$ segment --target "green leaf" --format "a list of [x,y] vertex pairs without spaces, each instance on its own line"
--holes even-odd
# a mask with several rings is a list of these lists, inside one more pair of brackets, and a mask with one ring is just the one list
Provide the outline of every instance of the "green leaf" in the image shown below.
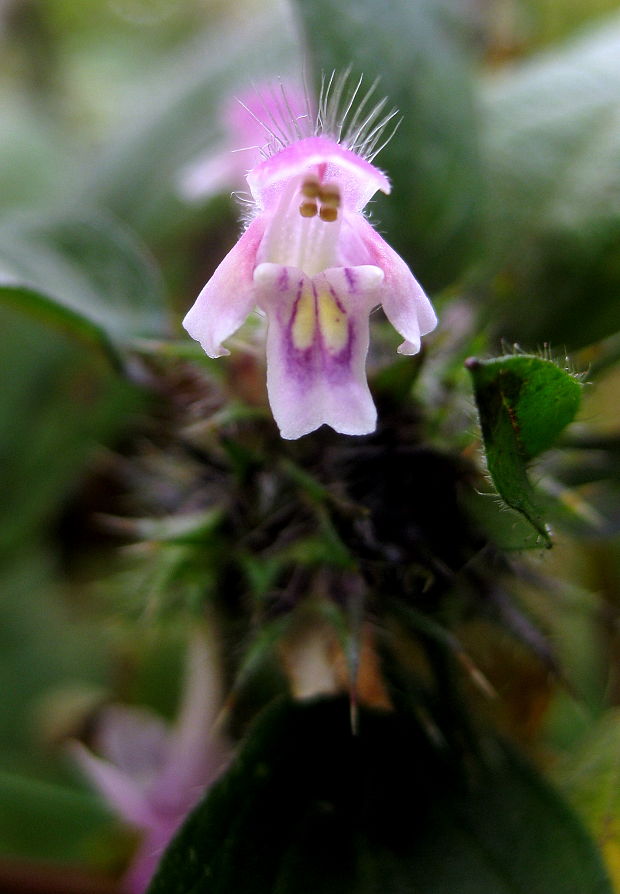
[[0,349],[4,370],[0,410],[0,561],[40,536],[76,492],[98,445],[113,443],[123,428],[143,404],[144,396],[132,385],[117,375],[97,357],[92,357],[72,341],[46,329],[23,314],[0,304]]
[[555,776],[559,783],[591,827],[599,832],[597,836],[602,841],[611,822],[616,826],[616,839],[620,830],[620,796],[618,781],[620,777],[620,753],[617,746],[620,733],[620,710],[616,708],[608,711],[594,724],[591,719],[587,734],[572,754],[566,754],[556,769]]
[[0,771],[0,852],[10,856],[63,861],[84,860],[96,836],[102,833],[110,823],[110,815],[97,797],[81,791]]
[[544,520],[540,500],[528,478],[527,467],[530,461],[553,445],[561,431],[574,419],[580,403],[581,386],[575,377],[548,359],[530,355],[510,355],[486,361],[471,358],[466,364],[472,376],[476,401],[479,413],[489,473],[501,497],[510,507],[523,514],[535,528],[549,547],[550,539]]
[[527,47],[556,43],[585,25],[591,20],[595,21],[605,15],[615,12],[617,8],[616,0],[593,0],[587,4],[578,3],[572,4],[565,4],[560,8],[556,8],[546,0],[531,0],[527,15],[527,25],[524,18],[517,26],[519,38],[527,40]]
[[372,211],[395,247],[408,258],[415,259],[415,271],[429,289],[447,286],[465,268],[477,246],[481,188],[481,183],[471,63],[464,50],[461,36],[438,0],[383,0],[346,0],[337,4],[330,0],[296,0],[316,75],[342,72],[351,64],[353,82],[363,73],[365,86],[360,91],[362,96],[378,75],[379,81],[373,100],[388,97],[387,109],[396,107],[404,119],[394,138],[380,154],[377,163],[390,175],[394,190],[388,198],[377,196]]
[[104,329],[95,324],[85,316],[66,306],[54,296],[27,285],[20,284],[17,279],[0,272],[0,302],[10,308],[14,308],[32,315],[36,319],[71,335],[80,340],[97,343],[113,364],[118,365],[120,360]]
[[[32,546],[13,553],[11,564],[4,562],[0,572],[0,691],[2,695],[2,709],[0,713],[0,749],[20,755],[23,760],[18,766],[28,772],[33,755],[33,732],[34,708],[49,691],[70,681],[80,680],[85,685],[101,686],[108,677],[109,671],[101,623],[88,617],[85,596],[83,606],[83,618],[72,616],[57,576],[58,557]],[[45,764],[47,772],[53,772],[54,762],[47,754]]]
[[412,716],[361,710],[358,735],[351,732],[348,700],[337,699],[310,703],[282,702],[265,711],[231,769],[190,817],[170,847],[149,890],[149,894],[227,894],[232,891],[244,894],[394,894],[409,891],[455,894],[610,894],[611,890],[596,849],[569,809],[532,769],[496,742],[483,762],[474,761],[467,773],[456,757],[438,750]]
[[62,327],[74,334],[96,340],[107,350],[126,345],[135,337],[161,336],[168,330],[162,285],[155,265],[139,242],[121,225],[101,215],[42,221],[29,216],[16,219],[4,219],[0,224],[0,300]]
[[4,369],[0,410],[0,558],[9,557],[26,542],[38,537],[48,524],[59,515],[68,500],[76,491],[97,445],[110,444],[143,404],[144,396],[132,385],[118,376],[96,356],[87,355],[82,347],[12,308],[2,306],[0,301],[0,350]]
[[620,329],[620,304],[617,299],[620,282],[620,129],[620,19],[617,15],[558,50],[549,51],[508,70],[489,81],[484,98],[485,112],[483,134],[487,158],[488,229],[489,261],[480,281],[493,277],[497,331],[509,341],[550,342],[573,348],[591,343]]
[[0,131],[3,136],[0,145],[0,206],[4,209],[10,206],[46,206],[52,201],[62,201],[71,182],[70,174],[75,171],[77,156],[75,144],[66,145],[55,116],[38,114],[26,104],[22,93],[8,91],[5,77],[0,102]]
[[586,735],[574,753],[566,754],[555,769],[555,779],[599,843],[616,886],[620,883],[620,788],[617,783],[620,778],[620,757],[618,742],[620,731],[620,711],[616,708],[607,711],[594,725],[590,717]]

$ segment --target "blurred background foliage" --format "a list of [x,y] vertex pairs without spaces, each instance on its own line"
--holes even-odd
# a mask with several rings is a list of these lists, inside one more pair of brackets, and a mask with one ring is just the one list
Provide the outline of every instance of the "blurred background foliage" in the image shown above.
[[[332,439],[317,436],[281,451],[265,414],[260,368],[250,353],[213,364],[181,332],[179,320],[238,232],[234,185],[192,203],[181,198],[178,178],[195,158],[228,150],[222,105],[251,84],[354,66],[404,113],[402,127],[378,160],[394,182],[393,194],[372,203],[372,219],[409,262],[437,304],[441,322],[421,361],[385,363],[395,339],[376,322],[375,389],[386,426],[414,385],[420,406],[408,421],[420,470],[406,485],[420,500],[412,513],[448,565],[478,555],[471,519],[506,549],[520,576],[505,599],[494,590],[492,610],[463,609],[394,608],[391,624],[432,642],[449,627],[456,637],[469,710],[521,749],[571,802],[603,853],[616,890],[620,890],[620,502],[620,437],[617,394],[620,382],[620,11],[612,0],[387,0],[268,2],[264,0],[85,0],[0,0],[0,458],[0,888],[25,891],[41,860],[72,868],[69,877],[50,875],[50,890],[94,890],[119,874],[133,843],[72,768],[61,745],[70,735],[85,735],[95,709],[109,700],[148,705],[170,719],[175,711],[185,633],[212,590],[223,594],[218,606],[237,665],[226,669],[240,707],[238,728],[283,685],[282,663],[273,658],[288,623],[280,611],[262,613],[268,595],[295,566],[284,596],[294,599],[323,567],[349,571],[355,525],[312,476],[350,474]],[[474,389],[495,487],[510,506],[511,482],[495,475],[480,374],[463,367],[467,356],[500,355],[503,344],[570,367],[583,381],[580,415],[535,466],[536,507],[524,516],[552,521],[554,546],[549,552],[525,518],[499,510],[481,466]],[[250,517],[262,498],[264,456],[276,457],[285,518],[280,529],[256,520],[256,534],[237,544],[229,520]],[[256,761],[270,752],[275,729],[315,754],[294,711],[256,733]],[[429,507],[441,489],[440,478],[466,494],[467,513],[449,524]],[[561,827],[563,808],[546,789],[531,789],[529,808]],[[457,890],[435,854],[418,879],[426,890]],[[481,875],[472,891],[537,890],[524,878],[505,888]],[[604,881],[559,889],[542,868],[543,891],[607,891]],[[555,865],[587,846],[571,826]],[[506,802],[527,772],[507,757]],[[417,680],[419,655],[411,649],[407,682],[390,679],[396,692]],[[240,579],[261,624],[242,621]],[[388,763],[376,718],[368,720],[377,759]],[[382,519],[385,538],[411,519],[398,508],[393,521]],[[204,457],[227,472],[216,483],[205,478]],[[225,520],[201,499],[216,487]],[[484,809],[470,804],[468,822],[483,829]],[[378,469],[361,458],[358,478],[372,480]],[[522,474],[544,445],[518,455]],[[470,855],[459,864],[475,880],[478,863]],[[290,785],[290,765],[277,770],[282,791]],[[467,585],[476,594],[482,586],[475,568]],[[231,809],[223,792],[213,811]],[[398,486],[380,496],[398,503]],[[355,499],[375,500],[360,484]],[[286,517],[291,500],[305,508]],[[458,832],[440,827],[453,844]],[[349,762],[339,738],[339,761]]]

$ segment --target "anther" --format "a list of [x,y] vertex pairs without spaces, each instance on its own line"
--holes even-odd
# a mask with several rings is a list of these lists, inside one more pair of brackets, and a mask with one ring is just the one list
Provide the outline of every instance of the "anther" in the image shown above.
[[319,197],[322,204],[332,208],[339,208],[341,203],[340,190],[336,184],[326,184],[320,188]]
[[322,205],[320,209],[319,215],[321,220],[325,222],[333,222],[337,219],[338,215],[338,211],[336,207],[331,207],[327,205]]
[[314,202],[302,202],[299,207],[299,212],[302,217],[307,218],[311,218],[316,216],[318,211],[317,204]]
[[320,190],[320,182],[317,176],[310,174],[312,175],[307,175],[302,184],[301,191],[303,196],[310,199],[315,199],[319,196]]

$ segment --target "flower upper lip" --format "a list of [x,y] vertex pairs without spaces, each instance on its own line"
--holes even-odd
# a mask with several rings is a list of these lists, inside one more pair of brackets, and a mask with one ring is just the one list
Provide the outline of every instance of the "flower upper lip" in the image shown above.
[[339,184],[345,208],[354,211],[360,211],[378,190],[388,194],[391,188],[389,180],[384,173],[364,158],[324,135],[304,138],[282,149],[271,157],[260,163],[247,174],[247,181],[254,199],[262,209],[270,209],[277,201],[283,187],[293,179],[314,168],[318,169],[325,181],[335,181]]

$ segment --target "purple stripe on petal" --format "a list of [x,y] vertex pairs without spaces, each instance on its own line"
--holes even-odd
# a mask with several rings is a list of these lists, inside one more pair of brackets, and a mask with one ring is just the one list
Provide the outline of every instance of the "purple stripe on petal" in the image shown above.
[[289,287],[289,271],[287,267],[282,267],[280,274],[278,278],[277,285],[278,291],[283,292],[287,291]]
[[[337,384],[350,375],[350,366],[355,346],[355,320],[354,313],[355,309],[351,307],[347,308],[342,299],[332,285],[328,284],[329,292],[336,306],[346,318],[346,339],[342,348],[337,351],[330,350],[323,332],[319,332],[320,361],[327,379],[331,384]],[[350,270],[344,269],[344,273],[347,283],[354,279]]]
[[365,376],[365,361],[368,348],[368,316],[383,278],[382,272],[375,267],[332,268],[311,278],[292,268],[287,269],[288,289],[280,290],[279,284],[283,282],[282,268],[274,264],[261,264],[255,272],[259,304],[266,310],[269,322],[267,344],[267,374],[270,403],[283,437],[297,438],[325,424],[345,434],[365,434],[375,429],[376,414]]

